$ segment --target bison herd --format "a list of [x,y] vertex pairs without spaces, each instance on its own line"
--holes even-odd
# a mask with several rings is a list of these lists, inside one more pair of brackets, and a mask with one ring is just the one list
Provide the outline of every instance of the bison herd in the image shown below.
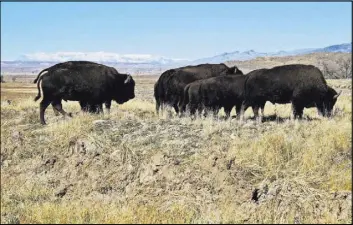
[[[189,112],[191,116],[195,116],[196,112],[216,115],[222,107],[229,118],[231,110],[235,107],[237,118],[241,118],[248,107],[252,108],[254,115],[258,118],[260,108],[263,116],[265,103],[268,102],[281,104],[292,103],[292,110],[295,118],[302,118],[304,108],[316,107],[321,115],[330,117],[333,109],[339,95],[334,89],[328,86],[321,71],[316,66],[297,64],[279,66],[269,69],[260,69],[252,71],[245,75],[235,66],[230,68],[224,64],[202,64],[195,66],[187,66],[168,70],[161,74],[154,86],[154,95],[156,102],[156,114],[166,106],[174,107],[175,112],[181,116],[185,116],[185,112]],[[62,100],[79,101],[82,111],[94,113],[103,112],[103,103],[109,113],[112,99],[121,104],[135,97],[134,93],[135,83],[131,75],[119,73],[115,68],[96,63],[85,61],[67,61],[42,70],[34,81],[37,85],[38,91],[35,102],[41,97],[40,82],[42,88],[43,98],[40,104],[40,118],[41,124],[45,124],[44,114],[47,107],[51,104],[56,115],[60,113],[65,116],[71,116],[71,114],[64,111],[62,107]]]

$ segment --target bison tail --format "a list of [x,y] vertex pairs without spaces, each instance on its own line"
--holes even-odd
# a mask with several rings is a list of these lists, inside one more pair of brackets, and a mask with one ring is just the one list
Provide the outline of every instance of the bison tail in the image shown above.
[[37,101],[40,97],[41,99],[41,95],[37,95],[34,100],[35,101]]
[[38,93],[36,97],[35,96],[34,101],[36,101],[41,98],[40,83],[40,82],[42,79],[42,78],[41,76],[38,80],[37,85]]
[[42,70],[37,76],[33,83],[37,83],[38,80],[40,76],[43,72],[48,71],[48,67],[47,69]]
[[154,87],[154,95],[156,103],[156,109],[158,113],[160,106],[160,105],[164,103],[163,98],[164,100],[163,92],[163,88],[159,81],[158,80]]

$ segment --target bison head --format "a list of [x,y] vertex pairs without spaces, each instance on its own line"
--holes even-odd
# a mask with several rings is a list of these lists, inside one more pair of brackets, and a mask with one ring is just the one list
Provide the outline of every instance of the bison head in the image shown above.
[[243,73],[238,67],[234,66],[232,67],[230,67],[221,73],[221,75],[243,75]]
[[127,74],[120,74],[124,77],[122,85],[119,89],[120,89],[118,93],[117,91],[115,98],[114,99],[117,103],[121,104],[128,101],[129,100],[134,98],[135,96],[134,92],[135,84],[135,83],[131,75]]
[[332,111],[335,104],[338,98],[342,91],[339,91],[338,93],[332,88],[330,87],[329,86],[325,97],[323,103],[323,105],[318,107],[319,113],[320,114],[324,116],[330,117],[332,115]]

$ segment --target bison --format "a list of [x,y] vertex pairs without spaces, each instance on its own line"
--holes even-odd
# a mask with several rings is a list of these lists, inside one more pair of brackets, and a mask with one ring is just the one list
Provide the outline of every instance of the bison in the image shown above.
[[255,117],[258,117],[258,109],[264,107],[266,101],[270,101],[273,104],[277,103],[281,104],[292,103],[292,110],[295,118],[302,118],[304,108],[317,107],[319,114],[326,116],[331,116],[333,107],[335,104],[340,93],[338,93],[332,88],[328,86],[321,71],[316,67],[311,65],[295,64],[290,65],[279,66],[269,69],[262,69],[253,71],[246,75],[246,79],[244,87],[245,97],[242,108],[241,115],[250,105],[253,109]]
[[[91,65],[102,65],[100,64],[88,61],[66,61],[68,62],[59,63],[52,66],[48,68],[42,70],[37,76],[33,83],[37,83],[38,80],[42,73],[43,74],[45,72],[51,72],[57,69],[70,69],[74,68],[78,66]],[[94,112],[101,108],[103,107],[101,106],[96,106],[98,105],[92,106],[90,105],[85,102],[81,102],[80,100],[80,104],[82,111],[87,112]],[[105,104],[108,113],[110,112],[111,102],[112,101],[106,101]],[[60,115],[59,114],[59,113],[55,108],[53,105],[53,109],[56,116]],[[118,72],[115,68],[111,67],[111,68],[117,72]]]
[[78,64],[69,68],[59,68],[51,70],[39,77],[37,81],[38,94],[34,101],[37,101],[41,96],[41,91],[39,85],[41,81],[42,85],[43,98],[40,104],[40,120],[43,125],[46,124],[44,118],[44,113],[49,104],[50,104],[63,115],[70,115],[62,109],[61,100],[80,101],[81,106],[89,106],[89,110],[98,112],[98,113],[102,111],[102,106],[103,102],[114,100],[118,103],[121,104],[135,97],[134,92],[135,83],[132,77],[127,74],[119,74],[114,68],[99,64]]
[[246,77],[247,76],[241,75],[237,76],[221,76],[200,80],[195,81],[187,85],[184,89],[184,98],[180,107],[183,114],[184,110],[185,112],[187,105],[191,115],[195,115],[196,109],[200,114],[204,108],[206,116],[209,111],[213,112],[214,116],[218,113],[219,109],[223,107],[227,118],[228,118],[233,107],[236,107],[237,116],[239,116],[241,108],[244,98],[244,85]]
[[186,85],[197,80],[224,75],[233,75],[244,74],[236,66],[232,67],[229,67],[224,64],[201,64],[196,66],[189,66],[172,69],[168,70],[161,74],[158,80],[155,84],[154,89],[154,95],[156,102],[156,109],[157,115],[159,112],[159,107],[163,108],[165,104],[171,106],[175,109],[176,113],[179,113],[179,106],[181,101],[183,97],[184,89]]

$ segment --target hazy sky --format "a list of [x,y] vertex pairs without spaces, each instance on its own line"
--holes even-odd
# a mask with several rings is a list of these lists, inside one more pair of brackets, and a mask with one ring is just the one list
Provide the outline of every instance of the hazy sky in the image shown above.
[[263,2],[243,3],[239,2],[227,3],[206,2],[192,3],[185,2],[163,3],[159,2],[149,3],[136,2],[132,3],[106,2],[55,2],[5,3],[1,2],[1,54],[2,60],[11,60],[16,59],[22,54],[41,52],[57,52],[61,51],[82,52],[102,51],[123,54],[149,54],[177,58],[195,59],[238,50],[243,51],[252,49],[256,51],[271,51],[318,47],[351,42],[352,35],[351,24],[352,11],[350,2],[342,3],[302,3],[298,2],[286,3],[275,3]]

